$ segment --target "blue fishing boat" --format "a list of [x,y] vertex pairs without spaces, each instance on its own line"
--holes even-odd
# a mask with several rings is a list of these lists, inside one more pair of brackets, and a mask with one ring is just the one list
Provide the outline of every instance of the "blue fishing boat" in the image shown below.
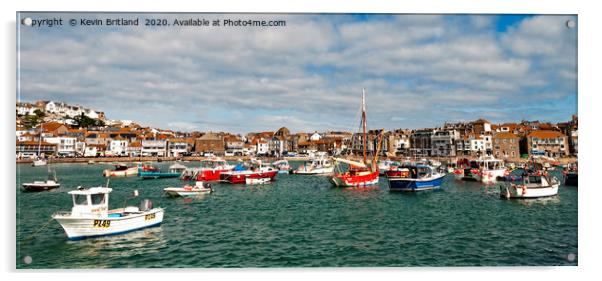
[[186,168],[187,167],[177,163],[171,166],[170,166],[167,172],[163,172],[159,169],[155,167],[150,168],[147,166],[139,166],[138,176],[144,179],[149,179],[168,178],[179,177]]
[[406,166],[399,168],[408,169],[410,173],[404,174],[408,176],[388,177],[389,187],[391,191],[418,191],[435,189],[441,186],[445,174],[439,173],[430,166],[421,164]]

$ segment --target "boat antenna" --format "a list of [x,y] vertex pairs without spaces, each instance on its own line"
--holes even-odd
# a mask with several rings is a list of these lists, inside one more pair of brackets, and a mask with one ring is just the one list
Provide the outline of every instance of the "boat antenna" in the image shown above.
[[110,177],[108,177],[107,180],[106,187],[108,188],[109,187]]

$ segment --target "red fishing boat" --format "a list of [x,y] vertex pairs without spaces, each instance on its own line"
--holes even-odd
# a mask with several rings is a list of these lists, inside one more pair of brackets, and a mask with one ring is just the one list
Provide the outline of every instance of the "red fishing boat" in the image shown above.
[[[330,181],[337,187],[359,187],[363,186],[376,185],[379,180],[379,170],[377,162],[378,153],[376,153],[370,163],[367,159],[367,154],[366,149],[367,145],[366,122],[365,95],[364,89],[362,92],[362,103],[361,107],[362,113],[362,117],[360,125],[362,127],[363,135],[362,139],[363,143],[363,161],[361,162],[338,158],[334,158],[335,162],[335,170],[334,175],[330,177]],[[381,130],[376,151],[377,152],[379,151],[382,143],[383,130]],[[342,168],[341,164],[347,164],[348,167],[346,171]]]
[[235,169],[231,171],[225,172],[220,175],[221,180],[226,182],[233,183],[246,183],[246,179],[264,179],[269,178],[270,181],[272,181],[279,171],[270,165],[262,164],[262,161],[256,160],[251,162],[248,169]]
[[231,171],[235,167],[229,164],[224,160],[220,158],[213,158],[209,159],[201,160],[201,164],[200,167],[191,168],[185,169],[180,178],[184,180],[205,181],[219,181],[222,174],[223,173]]

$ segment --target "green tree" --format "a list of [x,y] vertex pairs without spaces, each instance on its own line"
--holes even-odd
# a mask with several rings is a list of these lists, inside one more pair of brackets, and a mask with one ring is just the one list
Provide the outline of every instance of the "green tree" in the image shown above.
[[75,122],[73,126],[77,128],[87,128],[93,126],[104,126],[105,124],[102,120],[94,119],[87,116],[82,113],[83,114],[74,117],[71,119]]

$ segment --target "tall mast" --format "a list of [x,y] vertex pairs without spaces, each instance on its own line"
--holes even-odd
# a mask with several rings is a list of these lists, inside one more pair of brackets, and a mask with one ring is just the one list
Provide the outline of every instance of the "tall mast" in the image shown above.
[[40,158],[42,157],[40,155],[41,151],[41,146],[43,127],[43,123],[40,123],[40,124],[39,141],[37,157]]
[[366,156],[366,149],[367,142],[366,135],[366,118],[365,99],[365,88],[363,88],[362,91],[362,117],[363,137],[363,161],[366,165],[367,154]]

